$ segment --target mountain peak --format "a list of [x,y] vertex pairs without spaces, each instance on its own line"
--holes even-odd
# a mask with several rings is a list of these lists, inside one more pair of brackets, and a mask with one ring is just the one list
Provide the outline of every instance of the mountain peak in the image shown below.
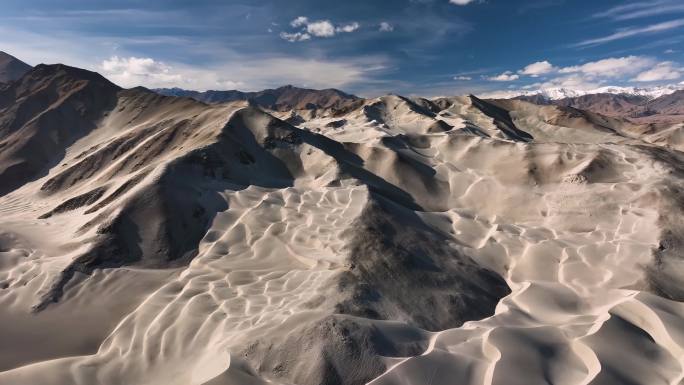
[[84,80],[109,87],[120,88],[98,73],[83,69],[62,64],[38,64],[25,74],[33,79],[43,79],[60,77],[64,77],[73,80]]
[[26,63],[7,53],[0,50],[0,83],[10,82],[18,79],[26,73],[31,70],[32,67]]

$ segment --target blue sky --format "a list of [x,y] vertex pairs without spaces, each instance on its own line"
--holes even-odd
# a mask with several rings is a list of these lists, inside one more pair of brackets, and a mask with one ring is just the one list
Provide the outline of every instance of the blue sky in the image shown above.
[[319,88],[336,87],[365,96],[393,93],[432,96],[564,86],[587,89],[608,85],[648,86],[681,83],[684,79],[684,0],[595,1],[574,0],[336,0],[198,0],[192,1],[170,0],[3,0],[0,4],[0,49],[32,64],[61,62],[98,71],[123,86],[178,87],[193,89],[231,89],[254,90],[289,84]]

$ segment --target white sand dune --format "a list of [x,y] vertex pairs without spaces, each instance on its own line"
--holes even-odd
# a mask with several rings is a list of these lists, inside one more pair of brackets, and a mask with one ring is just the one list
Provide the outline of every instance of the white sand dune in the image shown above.
[[[0,198],[0,384],[143,384],[147,385],[310,384],[682,384],[684,376],[684,265],[681,256],[683,165],[675,136],[660,131],[644,136],[635,124],[566,108],[468,98],[410,99],[392,95],[368,101],[346,110],[263,111],[244,102],[210,105],[182,98],[160,96],[143,89],[119,90],[61,66],[56,72],[41,67],[49,88],[76,82],[86,91],[92,82],[109,90],[114,101],[93,115],[72,114],[69,118],[88,122],[31,166],[27,180]],[[0,131],[6,164],[23,164],[24,144],[11,140],[17,131],[43,138],[63,126],[14,114],[7,107]],[[32,101],[36,94],[27,90],[23,100],[38,115],[63,108],[64,97],[47,107]]]

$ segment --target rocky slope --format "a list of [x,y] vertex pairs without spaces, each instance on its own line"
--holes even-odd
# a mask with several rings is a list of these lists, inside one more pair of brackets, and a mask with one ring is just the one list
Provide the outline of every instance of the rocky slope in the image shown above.
[[494,384],[677,384],[684,378],[684,290],[681,208],[684,174],[677,127],[657,128],[566,106],[538,105],[518,100],[484,100],[474,96],[428,99],[389,95],[340,106],[300,104],[295,109],[267,108],[248,101],[207,104],[184,97],[166,96],[141,88],[122,90],[91,72],[60,65],[40,65],[1,94],[4,168],[0,201],[0,339],[0,384],[347,384]]

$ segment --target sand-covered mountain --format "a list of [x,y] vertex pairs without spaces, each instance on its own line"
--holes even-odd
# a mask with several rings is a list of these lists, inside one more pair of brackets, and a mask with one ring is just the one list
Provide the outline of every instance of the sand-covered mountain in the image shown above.
[[18,79],[30,70],[31,66],[16,58],[0,50],[0,83],[5,83],[13,81]]
[[217,91],[212,90],[201,92],[176,88],[156,89],[154,90],[162,95],[187,97],[210,104],[238,101],[248,101],[257,106],[273,110],[309,109],[326,108],[343,109],[358,102],[360,98],[335,89],[328,89],[320,90],[301,88],[290,85],[256,92],[245,92],[233,90]]
[[66,149],[78,139],[86,135],[96,127],[98,122],[114,105],[119,87],[108,81],[99,74],[62,65],[38,65],[19,79],[0,89],[0,194],[4,194],[40,176],[44,175],[64,157]]
[[358,100],[344,108],[304,105],[288,110],[265,108],[247,100],[210,104],[184,97],[166,96],[141,88],[123,90],[94,73],[60,65],[39,65],[1,95],[3,164],[23,171],[1,174],[0,215],[0,384],[266,385],[449,384],[677,384],[684,375],[684,268],[681,261],[684,175],[680,126],[654,127],[567,106],[539,105],[519,100],[485,100],[475,96],[428,99],[394,95]]

